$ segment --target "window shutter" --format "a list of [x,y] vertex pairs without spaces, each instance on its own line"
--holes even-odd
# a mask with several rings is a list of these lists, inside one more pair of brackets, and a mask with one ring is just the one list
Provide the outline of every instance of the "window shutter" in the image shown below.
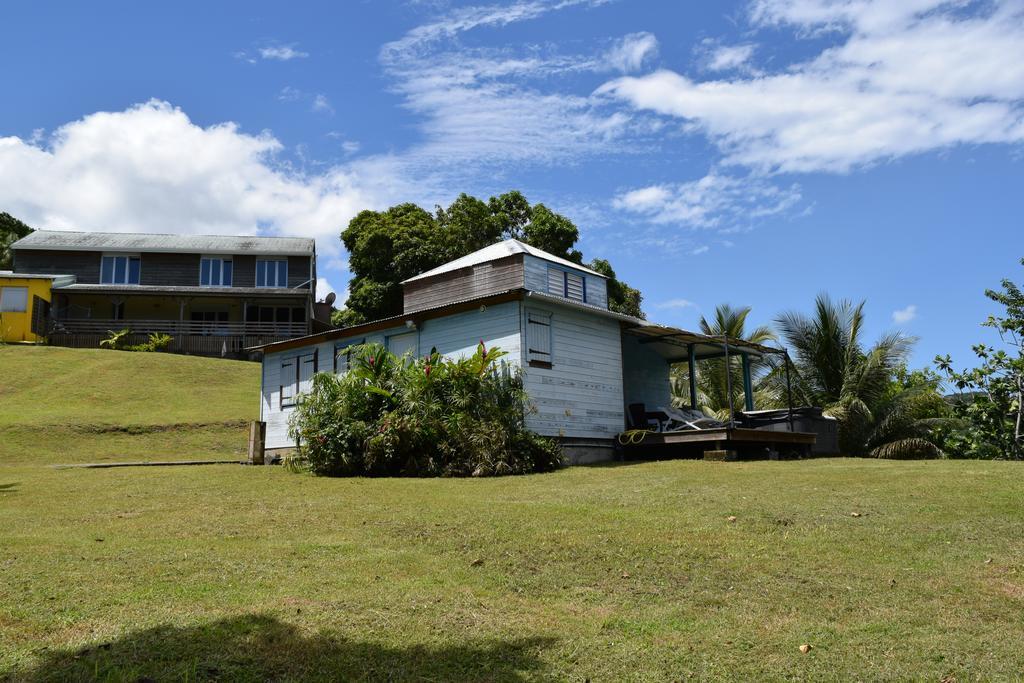
[[549,267],[548,272],[548,293],[558,296],[565,296],[565,272],[558,269]]
[[281,407],[293,404],[295,396],[297,377],[297,367],[295,357],[281,360],[280,383],[280,399]]
[[566,273],[566,297],[572,300],[584,302],[584,278],[579,275],[571,273]]
[[298,393],[307,393],[311,390],[312,378],[316,371],[317,359],[317,354],[316,352],[299,357],[299,380]]
[[551,313],[546,313],[527,312],[527,361],[532,364],[536,363],[550,365],[552,360],[552,338]]

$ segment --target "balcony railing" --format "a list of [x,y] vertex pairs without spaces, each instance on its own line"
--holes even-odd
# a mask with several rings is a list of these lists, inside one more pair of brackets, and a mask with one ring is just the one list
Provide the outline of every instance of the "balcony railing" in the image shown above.
[[127,320],[80,318],[71,319],[53,319],[50,324],[51,333],[62,334],[105,334],[109,331],[128,328],[136,333],[163,333],[171,335],[222,336],[251,336],[285,338],[307,335],[309,330],[307,323],[237,322],[211,322],[164,320]]

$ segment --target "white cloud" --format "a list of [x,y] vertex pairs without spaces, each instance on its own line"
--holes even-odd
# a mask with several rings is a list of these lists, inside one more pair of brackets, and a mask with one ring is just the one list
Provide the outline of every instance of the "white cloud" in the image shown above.
[[787,187],[779,186],[757,177],[736,177],[713,171],[698,180],[675,184],[654,185],[629,191],[616,196],[612,201],[613,208],[645,216],[654,223],[671,224],[696,228],[722,228],[785,212],[801,200],[800,187],[794,184]]
[[727,45],[718,45],[711,41],[704,41],[705,54],[704,61],[705,68],[712,71],[721,71],[734,70],[748,67],[748,64],[754,55],[755,45],[751,44]]
[[118,112],[98,112],[62,126],[44,143],[13,137],[0,138],[0,206],[39,228],[207,234],[284,234],[318,238],[319,249],[328,259],[340,250],[337,234],[359,210],[381,206],[407,190],[385,158],[330,168],[317,175],[297,173],[275,158],[283,145],[269,133],[246,134],[231,122],[202,127],[189,120],[185,113],[165,102],[155,100]]
[[361,148],[361,144],[357,141],[348,140],[341,143],[342,150],[347,154],[354,154],[358,152]]
[[653,34],[646,32],[640,32],[627,35],[620,39],[604,57],[610,67],[624,73],[632,72],[640,69],[646,61],[656,56],[658,51],[658,41]]
[[657,303],[653,306],[658,309],[667,309],[676,310],[690,308],[698,308],[695,303],[683,298],[676,298]]
[[896,310],[892,312],[892,319],[895,324],[905,324],[915,319],[917,315],[917,305],[909,305],[904,308]]
[[689,253],[692,255],[700,255],[706,253],[711,249],[707,246],[705,244],[694,249]]
[[311,106],[312,111],[332,114],[336,113],[328,98],[323,94],[316,94],[313,98]]
[[982,3],[911,0],[896,3],[867,0],[757,0],[750,14],[759,25],[790,26],[804,33],[828,31],[838,38],[814,57],[770,74],[700,82],[666,69],[640,77],[622,77],[605,84],[597,92],[627,102],[637,109],[683,120],[687,131],[705,133],[722,151],[726,162],[764,171],[803,172],[824,171],[843,172],[872,162],[964,144],[1024,142],[1024,4],[1016,0]]
[[276,98],[281,101],[288,102],[297,101],[303,97],[303,93],[298,89],[291,86],[284,86]]
[[265,60],[288,61],[295,59],[308,57],[309,53],[298,50],[293,45],[272,45],[259,48],[258,52],[261,58]]
[[324,301],[328,294],[335,293],[342,301],[337,302],[336,306],[340,307],[344,299],[344,292],[340,292],[326,277],[317,277],[315,292],[316,301]]

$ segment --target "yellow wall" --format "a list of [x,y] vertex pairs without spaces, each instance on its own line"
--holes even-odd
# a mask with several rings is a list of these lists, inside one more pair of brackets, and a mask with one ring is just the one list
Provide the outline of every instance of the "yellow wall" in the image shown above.
[[24,287],[28,289],[27,302],[27,310],[23,312],[0,312],[0,339],[4,342],[36,342],[42,339],[31,332],[31,322],[34,297],[38,296],[47,302],[51,301],[51,289],[52,283],[51,279],[28,278],[20,278],[16,276],[0,276],[0,288],[9,287]]

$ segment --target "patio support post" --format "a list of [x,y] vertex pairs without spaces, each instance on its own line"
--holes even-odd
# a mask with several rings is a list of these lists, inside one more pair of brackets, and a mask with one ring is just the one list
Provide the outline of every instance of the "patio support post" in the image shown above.
[[687,346],[689,351],[688,362],[689,389],[690,403],[691,410],[697,410],[697,386],[695,350],[695,345],[691,343]]
[[790,358],[787,349],[785,352],[785,369],[787,392],[788,418],[790,432],[794,431],[793,405],[791,380],[790,371]]
[[734,410],[732,385],[731,376],[731,364],[729,350],[728,337],[723,335],[725,356],[724,356],[728,403],[729,411],[729,427],[733,427],[735,413]]
[[742,368],[744,388],[745,408],[746,411],[754,411],[754,406],[750,359],[747,353],[741,353],[742,364]]

